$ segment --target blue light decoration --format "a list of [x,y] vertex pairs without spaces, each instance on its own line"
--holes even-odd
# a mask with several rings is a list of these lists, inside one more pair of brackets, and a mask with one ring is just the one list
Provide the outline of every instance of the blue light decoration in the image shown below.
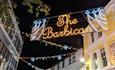
[[105,14],[104,15],[104,10],[101,6],[100,8],[90,9],[91,10],[86,10],[85,13],[87,15],[87,19],[90,25],[94,30],[94,31],[107,30],[108,28],[107,20]]
[[30,37],[32,41],[33,40],[37,40],[40,39],[41,36],[46,24],[47,20],[48,19],[40,19],[42,20],[37,20],[33,21],[33,25],[32,32],[30,33],[32,33]]

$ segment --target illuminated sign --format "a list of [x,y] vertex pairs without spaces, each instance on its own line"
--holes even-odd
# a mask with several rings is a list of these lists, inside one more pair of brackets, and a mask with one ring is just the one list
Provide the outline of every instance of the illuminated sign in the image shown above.
[[36,20],[32,23],[34,23],[32,30],[31,36],[31,40],[46,39],[54,38],[63,37],[76,35],[90,32],[94,31],[98,31],[107,30],[108,28],[107,20],[105,15],[104,14],[104,10],[101,6],[101,8],[97,8],[83,11],[79,13],[67,14],[62,15],[54,17],[47,18]]

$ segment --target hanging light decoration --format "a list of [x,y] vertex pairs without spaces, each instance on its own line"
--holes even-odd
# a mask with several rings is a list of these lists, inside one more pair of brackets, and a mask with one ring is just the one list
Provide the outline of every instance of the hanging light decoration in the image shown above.
[[34,56],[33,58],[32,56],[31,61],[34,62],[35,60]]
[[62,56],[58,56],[58,60],[61,60],[62,58]]

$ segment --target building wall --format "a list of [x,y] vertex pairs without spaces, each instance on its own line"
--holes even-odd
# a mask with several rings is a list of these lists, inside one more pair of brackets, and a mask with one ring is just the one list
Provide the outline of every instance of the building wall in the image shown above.
[[[115,70],[115,0],[111,0],[107,5],[106,7],[105,5],[105,10],[106,16],[108,20],[109,30],[103,31],[102,30],[102,35],[98,33],[100,32],[94,32],[94,33],[92,36],[91,33],[85,34],[83,35],[84,45],[84,55],[86,63],[86,70],[97,70],[94,68],[97,68],[99,70],[111,70],[113,69],[110,68],[114,68]],[[95,56],[94,54],[96,53],[97,56],[96,59],[94,58]],[[94,38],[94,42],[92,41],[92,37]],[[106,62],[107,60],[107,66],[106,63],[103,63],[104,61]],[[105,66],[103,65],[105,64]]]
[[22,38],[19,30],[18,25],[13,10],[13,8],[12,8],[10,0],[2,0],[6,2],[3,2],[4,5],[7,5],[5,9],[4,14],[2,14],[3,18],[0,18],[0,70],[16,70],[18,63],[22,48],[23,44]]

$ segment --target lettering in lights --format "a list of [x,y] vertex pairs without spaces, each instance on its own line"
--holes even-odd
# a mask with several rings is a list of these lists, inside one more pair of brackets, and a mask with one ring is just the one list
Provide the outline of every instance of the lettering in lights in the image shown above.
[[71,14],[67,14],[58,16],[56,24],[56,27],[63,29],[60,31],[55,31],[55,30],[54,28],[50,26],[46,27],[46,23],[47,24],[51,23],[47,21],[49,21],[49,19],[43,19],[34,21],[34,27],[32,28],[31,39],[32,40],[37,40],[41,38],[42,36],[42,39],[47,39],[60,37],[69,36],[76,35],[84,33],[86,33],[94,31],[98,31],[107,30],[108,28],[107,20],[105,15],[104,13],[104,9],[102,8],[95,8],[97,9],[92,9],[84,11],[83,15],[84,13],[86,16],[87,22],[90,24],[85,28],[79,28],[79,29],[74,27],[74,28],[70,26],[74,25],[73,26],[78,24],[80,21],[77,21],[79,20],[75,18],[71,19],[69,18],[71,18]]
[[[76,19],[70,20],[70,15],[68,14],[65,15],[62,15],[58,17],[57,27],[58,26],[59,27],[63,27],[64,30],[62,31],[57,32],[53,32],[53,28],[52,27],[48,27],[44,30],[43,35],[43,39],[53,38],[67,36],[74,35],[81,34],[86,32],[84,28],[77,29],[79,28],[74,29],[68,26],[73,25],[74,25],[78,23],[78,20]],[[65,20],[64,21],[64,19],[65,19]],[[88,32],[89,32],[89,31],[88,30]]]

